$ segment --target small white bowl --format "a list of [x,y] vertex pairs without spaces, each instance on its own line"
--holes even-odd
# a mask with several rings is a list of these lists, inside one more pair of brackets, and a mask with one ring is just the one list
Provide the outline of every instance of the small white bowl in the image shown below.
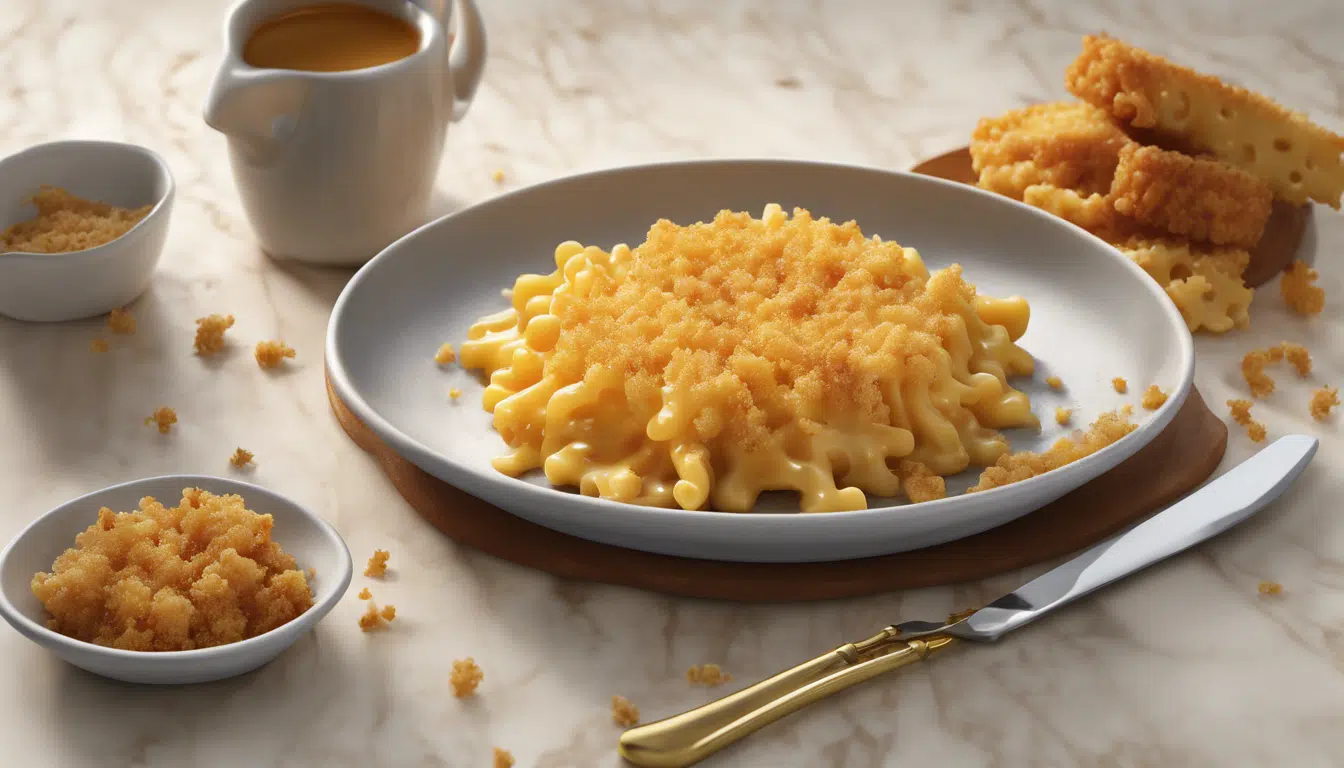
[[156,153],[138,146],[118,142],[74,140],[40,144],[0,160],[0,231],[37,215],[31,199],[42,185],[58,186],[77,196],[126,208],[155,205],[148,215],[117,240],[86,250],[52,254],[0,252],[0,314],[24,321],[59,322],[96,316],[127,305],[147,289],[165,243],[174,197],[174,182],[166,162]]
[[[309,510],[273,492],[248,483],[208,476],[172,475],[129,482],[87,494],[51,510],[30,524],[0,554],[0,615],[18,631],[70,663],[98,675],[133,683],[158,684],[185,684],[219,680],[248,672],[273,660],[315,626],[339,601],[351,582],[353,569],[349,550],[334,528]],[[55,558],[74,544],[75,536],[94,522],[101,506],[124,512],[136,509],[141,498],[150,495],[169,505],[178,502],[183,488],[196,487],[218,494],[241,494],[250,510],[274,515],[273,538],[297,559],[300,568],[315,568],[313,606],[291,622],[256,637],[231,644],[197,650],[173,652],[142,652],[113,649],[69,638],[47,628],[44,608],[31,591],[30,584],[35,572],[49,571]]]

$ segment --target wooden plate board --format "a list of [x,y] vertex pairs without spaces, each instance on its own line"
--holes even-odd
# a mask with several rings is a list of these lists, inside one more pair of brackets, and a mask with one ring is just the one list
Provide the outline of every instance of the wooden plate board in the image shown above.
[[[1252,252],[1250,262],[1242,277],[1248,286],[1257,287],[1271,280],[1294,261],[1312,212],[1312,206],[1296,206],[1276,200],[1260,241]],[[968,148],[963,147],[923,161],[912,168],[913,172],[974,185],[977,179]]]
[[453,540],[499,558],[568,579],[626,586],[681,596],[744,601],[797,601],[848,597],[972,581],[1068,554],[1110,535],[1168,505],[1205,481],[1225,454],[1227,426],[1208,409],[1197,390],[1192,391],[1170,425],[1139,452],[1114,469],[1042,509],[988,532],[934,547],[887,556],[825,563],[736,563],[679,558],[600,544],[538,526],[490,505],[426,473],[388,447],[349,411],[328,383],[329,402],[339,422],[355,443],[374,457],[395,488],[418,514]]

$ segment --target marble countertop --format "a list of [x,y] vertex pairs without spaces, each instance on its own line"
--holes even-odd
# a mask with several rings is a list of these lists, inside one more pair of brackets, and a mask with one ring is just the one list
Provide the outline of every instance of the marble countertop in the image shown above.
[[[257,452],[253,479],[319,509],[344,535],[359,562],[377,547],[391,549],[393,574],[375,593],[400,609],[391,632],[359,633],[357,586],[312,635],[263,670],[228,682],[182,689],[137,688],[101,680],[67,666],[7,628],[0,629],[0,763],[49,766],[486,766],[493,745],[510,748],[521,766],[617,766],[609,697],[627,695],[649,719],[685,709],[724,691],[690,687],[682,675],[692,663],[719,662],[744,684],[905,618],[935,616],[994,596],[1040,570],[1005,575],[985,583],[821,604],[757,605],[705,602],[556,580],[456,546],[419,520],[328,414],[320,356],[328,311],[350,272],[272,263],[256,247],[233,187],[222,139],[200,121],[202,97],[220,52],[222,1],[154,3],[102,0],[5,0],[0,14],[0,155],[59,136],[133,140],[163,153],[176,174],[180,194],[165,256],[151,291],[134,306],[140,330],[100,356],[88,352],[98,321],[43,326],[0,322],[0,542],[57,502],[118,481],[167,472],[224,473],[235,445]],[[1062,72],[1087,32],[1103,30],[1274,95],[1337,131],[1344,127],[1344,7],[1334,0],[1143,3],[1053,0],[927,3],[578,0],[485,0],[492,56],[473,112],[451,131],[439,182],[439,213],[575,171],[651,160],[749,155],[830,160],[899,168],[964,143],[978,115],[1064,95]],[[854,767],[922,764],[1019,766],[1332,765],[1344,754],[1344,451],[1339,416],[1320,426],[1306,415],[1307,384],[1285,375],[1275,396],[1256,407],[1272,434],[1306,430],[1323,440],[1316,462],[1282,500],[1242,527],[993,646],[970,648],[862,687],[780,723],[705,765]],[[1242,391],[1236,360],[1248,349],[1288,338],[1314,350],[1319,382],[1344,381],[1344,215],[1320,208],[1309,237],[1330,300],[1323,316],[1305,321],[1286,312],[1273,284],[1256,296],[1251,331],[1198,341],[1198,386],[1215,405]],[[211,367],[190,354],[194,318],[213,312],[236,314],[235,340],[282,337],[299,350],[290,375],[265,376],[244,352]],[[475,700],[454,700],[447,685],[450,661],[472,654],[487,674]],[[140,421],[160,404],[176,406],[182,422],[166,439]],[[1234,428],[1225,467],[1250,455],[1253,446]],[[1285,584],[1278,598],[1256,594],[1261,578]]]

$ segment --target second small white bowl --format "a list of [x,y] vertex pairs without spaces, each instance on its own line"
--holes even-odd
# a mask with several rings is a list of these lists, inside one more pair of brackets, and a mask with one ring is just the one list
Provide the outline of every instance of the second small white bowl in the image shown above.
[[[171,475],[126,483],[90,493],[51,510],[29,525],[0,554],[0,615],[20,633],[74,665],[99,675],[128,682],[154,684],[185,684],[218,680],[248,672],[273,660],[310,630],[338,603],[352,581],[353,567],[349,550],[333,527],[304,507],[259,486],[228,479],[205,476]],[[313,606],[292,621],[256,637],[226,645],[181,652],[139,652],[109,648],[73,639],[45,627],[45,610],[29,588],[34,573],[50,570],[54,559],[73,544],[76,535],[95,521],[100,506],[119,511],[135,510],[141,497],[152,496],[169,505],[179,501],[183,488],[196,487],[218,494],[240,494],[250,510],[274,515],[273,538],[297,559],[300,568],[315,568]]]
[[135,145],[108,141],[71,140],[40,144],[0,160],[0,231],[37,214],[30,200],[42,185],[57,186],[79,197],[130,209],[150,204],[155,207],[129,231],[111,242],[85,250],[51,254],[20,252],[0,252],[0,314],[24,321],[59,322],[96,316],[127,305],[147,289],[166,240],[175,191],[173,178],[165,161],[155,152]]

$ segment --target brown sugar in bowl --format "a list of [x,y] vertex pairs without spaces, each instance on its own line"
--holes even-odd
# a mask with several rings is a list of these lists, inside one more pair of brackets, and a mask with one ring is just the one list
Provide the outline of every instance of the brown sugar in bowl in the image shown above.
[[[55,508],[28,525],[0,554],[0,615],[18,631],[73,665],[103,676],[128,682],[155,684],[184,684],[217,680],[248,672],[273,660],[314,627],[343,596],[353,576],[351,555],[338,533],[320,517],[300,505],[264,488],[230,479],[189,475],[173,475],[134,481],[90,493]],[[110,648],[64,636],[47,627],[48,614],[30,589],[34,574],[51,570],[53,561],[75,542],[75,536],[97,520],[99,509],[134,510],[147,495],[169,504],[176,503],[185,488],[199,488],[214,494],[235,494],[242,497],[248,509],[273,516],[272,539],[293,555],[300,569],[314,569],[317,575],[311,582],[313,605],[288,622],[252,638],[217,646],[185,651],[135,651]]]

